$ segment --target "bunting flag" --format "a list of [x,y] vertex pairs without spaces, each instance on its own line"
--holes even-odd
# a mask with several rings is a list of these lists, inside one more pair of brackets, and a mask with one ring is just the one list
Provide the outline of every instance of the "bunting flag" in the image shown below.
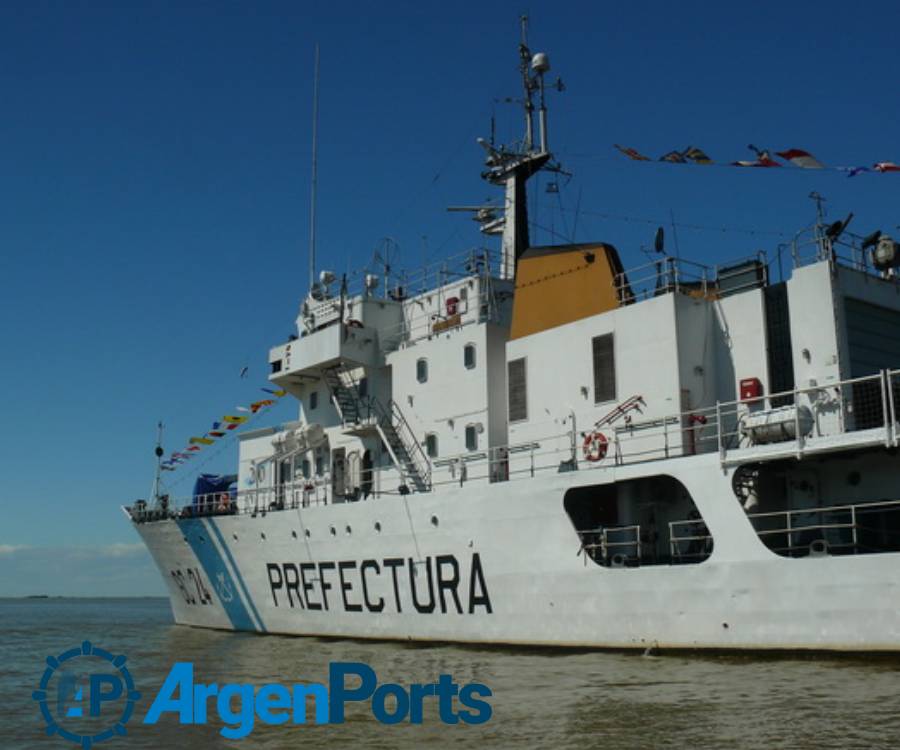
[[[719,164],[723,166],[766,168],[791,166],[801,169],[830,170],[844,172],[849,178],[864,172],[893,173],[900,173],[900,164],[890,161],[877,162],[870,167],[862,166],[845,166],[829,167],[806,150],[797,148],[790,148],[782,151],[772,152],[749,143],[748,147],[756,155],[755,159],[733,161]],[[717,164],[703,150],[690,146],[682,151],[672,150],[659,157],[658,161],[670,163]],[[652,162],[652,159],[632,148],[614,144],[615,148],[631,160]],[[774,156],[783,159],[787,164],[779,162]]]
[[[167,471],[175,471],[178,467],[197,455],[203,447],[216,444],[217,440],[227,436],[229,431],[236,430],[249,421],[252,417],[242,414],[228,414],[213,422],[212,428],[202,436],[194,436],[189,438],[187,448],[182,451],[172,452],[168,458],[161,462],[160,467]],[[237,406],[235,411],[251,413],[255,415],[275,405],[279,399],[287,395],[287,390],[281,389],[260,388],[275,397],[258,400],[247,406]]]
[[633,160],[640,161],[652,161],[649,157],[645,156],[634,149],[629,147],[624,147],[618,144],[614,144],[615,148],[628,157]]
[[789,149],[785,151],[776,152],[776,155],[798,167],[806,169],[823,169],[826,167],[807,151],[800,149]]
[[703,151],[696,147],[690,146],[684,151],[683,155],[688,159],[697,164],[712,164],[714,163],[710,157]]
[[671,163],[686,163],[686,159],[684,155],[680,152],[676,151],[671,151],[661,156],[659,160]]

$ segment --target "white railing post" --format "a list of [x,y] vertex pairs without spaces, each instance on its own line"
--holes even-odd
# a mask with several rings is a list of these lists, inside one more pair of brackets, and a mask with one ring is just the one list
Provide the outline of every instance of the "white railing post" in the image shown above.
[[889,414],[888,405],[888,371],[883,369],[880,373],[880,379],[882,402],[882,409],[885,431],[885,447],[890,447],[892,441],[891,430],[892,421]]
[[796,451],[796,455],[798,459],[801,457],[803,449],[803,443],[800,428],[800,391],[795,388],[794,397],[794,421],[795,429]]
[[852,504],[851,509],[852,537],[854,550],[854,554],[858,554],[858,535],[856,513],[856,506]]
[[717,445],[720,457],[720,461],[724,462],[725,458],[725,452],[722,431],[722,420],[721,403],[718,399],[716,402],[716,417]]

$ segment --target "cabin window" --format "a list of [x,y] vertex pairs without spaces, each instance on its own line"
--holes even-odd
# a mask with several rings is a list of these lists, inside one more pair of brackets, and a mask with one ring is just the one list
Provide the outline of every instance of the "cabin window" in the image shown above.
[[509,422],[527,420],[527,394],[526,371],[526,358],[515,359],[508,362],[508,398]]
[[466,369],[474,369],[476,365],[476,352],[475,345],[471,343],[465,345],[464,350],[464,364]]
[[315,472],[317,476],[322,476],[324,473],[324,457],[318,454],[315,458]]
[[465,443],[467,451],[473,451],[477,450],[478,446],[477,430],[475,425],[467,425],[465,429]]
[[616,397],[616,382],[613,334],[606,334],[592,338],[593,375],[594,379],[594,397],[595,403],[614,401]]
[[305,479],[309,479],[311,475],[311,465],[309,459],[303,459],[301,466],[302,475]]
[[425,383],[428,379],[428,363],[426,359],[422,358],[417,360],[416,365],[416,378],[419,383]]
[[437,435],[433,433],[430,433],[425,436],[425,444],[426,452],[429,458],[436,458],[438,455],[438,440]]
[[312,391],[309,395],[309,410],[311,411],[317,409],[318,405],[318,391]]
[[362,377],[358,382],[357,390],[360,397],[365,399],[368,395],[368,377]]

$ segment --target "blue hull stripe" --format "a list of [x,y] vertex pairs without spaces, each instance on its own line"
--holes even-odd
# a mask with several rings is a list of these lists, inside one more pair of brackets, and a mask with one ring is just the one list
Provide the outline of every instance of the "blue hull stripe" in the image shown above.
[[207,519],[207,525],[216,536],[229,562],[247,601],[256,619],[258,629],[262,632],[266,632],[266,629],[248,588],[241,574],[229,547],[221,531],[212,518]]
[[234,629],[255,631],[256,629],[250,614],[238,595],[233,595],[228,602],[219,593],[218,583],[220,575],[228,590],[236,593],[237,589],[225,561],[217,550],[201,519],[178,519],[177,524],[207,576],[212,589],[216,591],[220,602]]

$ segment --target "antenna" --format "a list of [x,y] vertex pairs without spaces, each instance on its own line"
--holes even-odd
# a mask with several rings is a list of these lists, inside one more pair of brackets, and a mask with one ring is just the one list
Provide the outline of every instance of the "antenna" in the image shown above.
[[525,130],[524,149],[526,153],[531,151],[533,147],[533,107],[532,97],[534,86],[530,73],[531,53],[527,45],[528,15],[522,15],[520,19],[521,25],[521,39],[519,47],[520,59],[520,71],[522,75],[525,98],[523,102],[525,113]]
[[310,214],[309,263],[309,280],[310,288],[315,284],[316,253],[316,204],[317,182],[317,134],[318,112],[319,66],[319,47],[318,42],[315,47],[314,81],[313,98],[312,131],[312,156],[311,179]]
[[155,477],[151,494],[155,505],[159,503],[159,496],[161,477],[161,462],[164,451],[162,444],[163,423],[160,421],[157,426],[157,440],[154,452],[157,460]]

